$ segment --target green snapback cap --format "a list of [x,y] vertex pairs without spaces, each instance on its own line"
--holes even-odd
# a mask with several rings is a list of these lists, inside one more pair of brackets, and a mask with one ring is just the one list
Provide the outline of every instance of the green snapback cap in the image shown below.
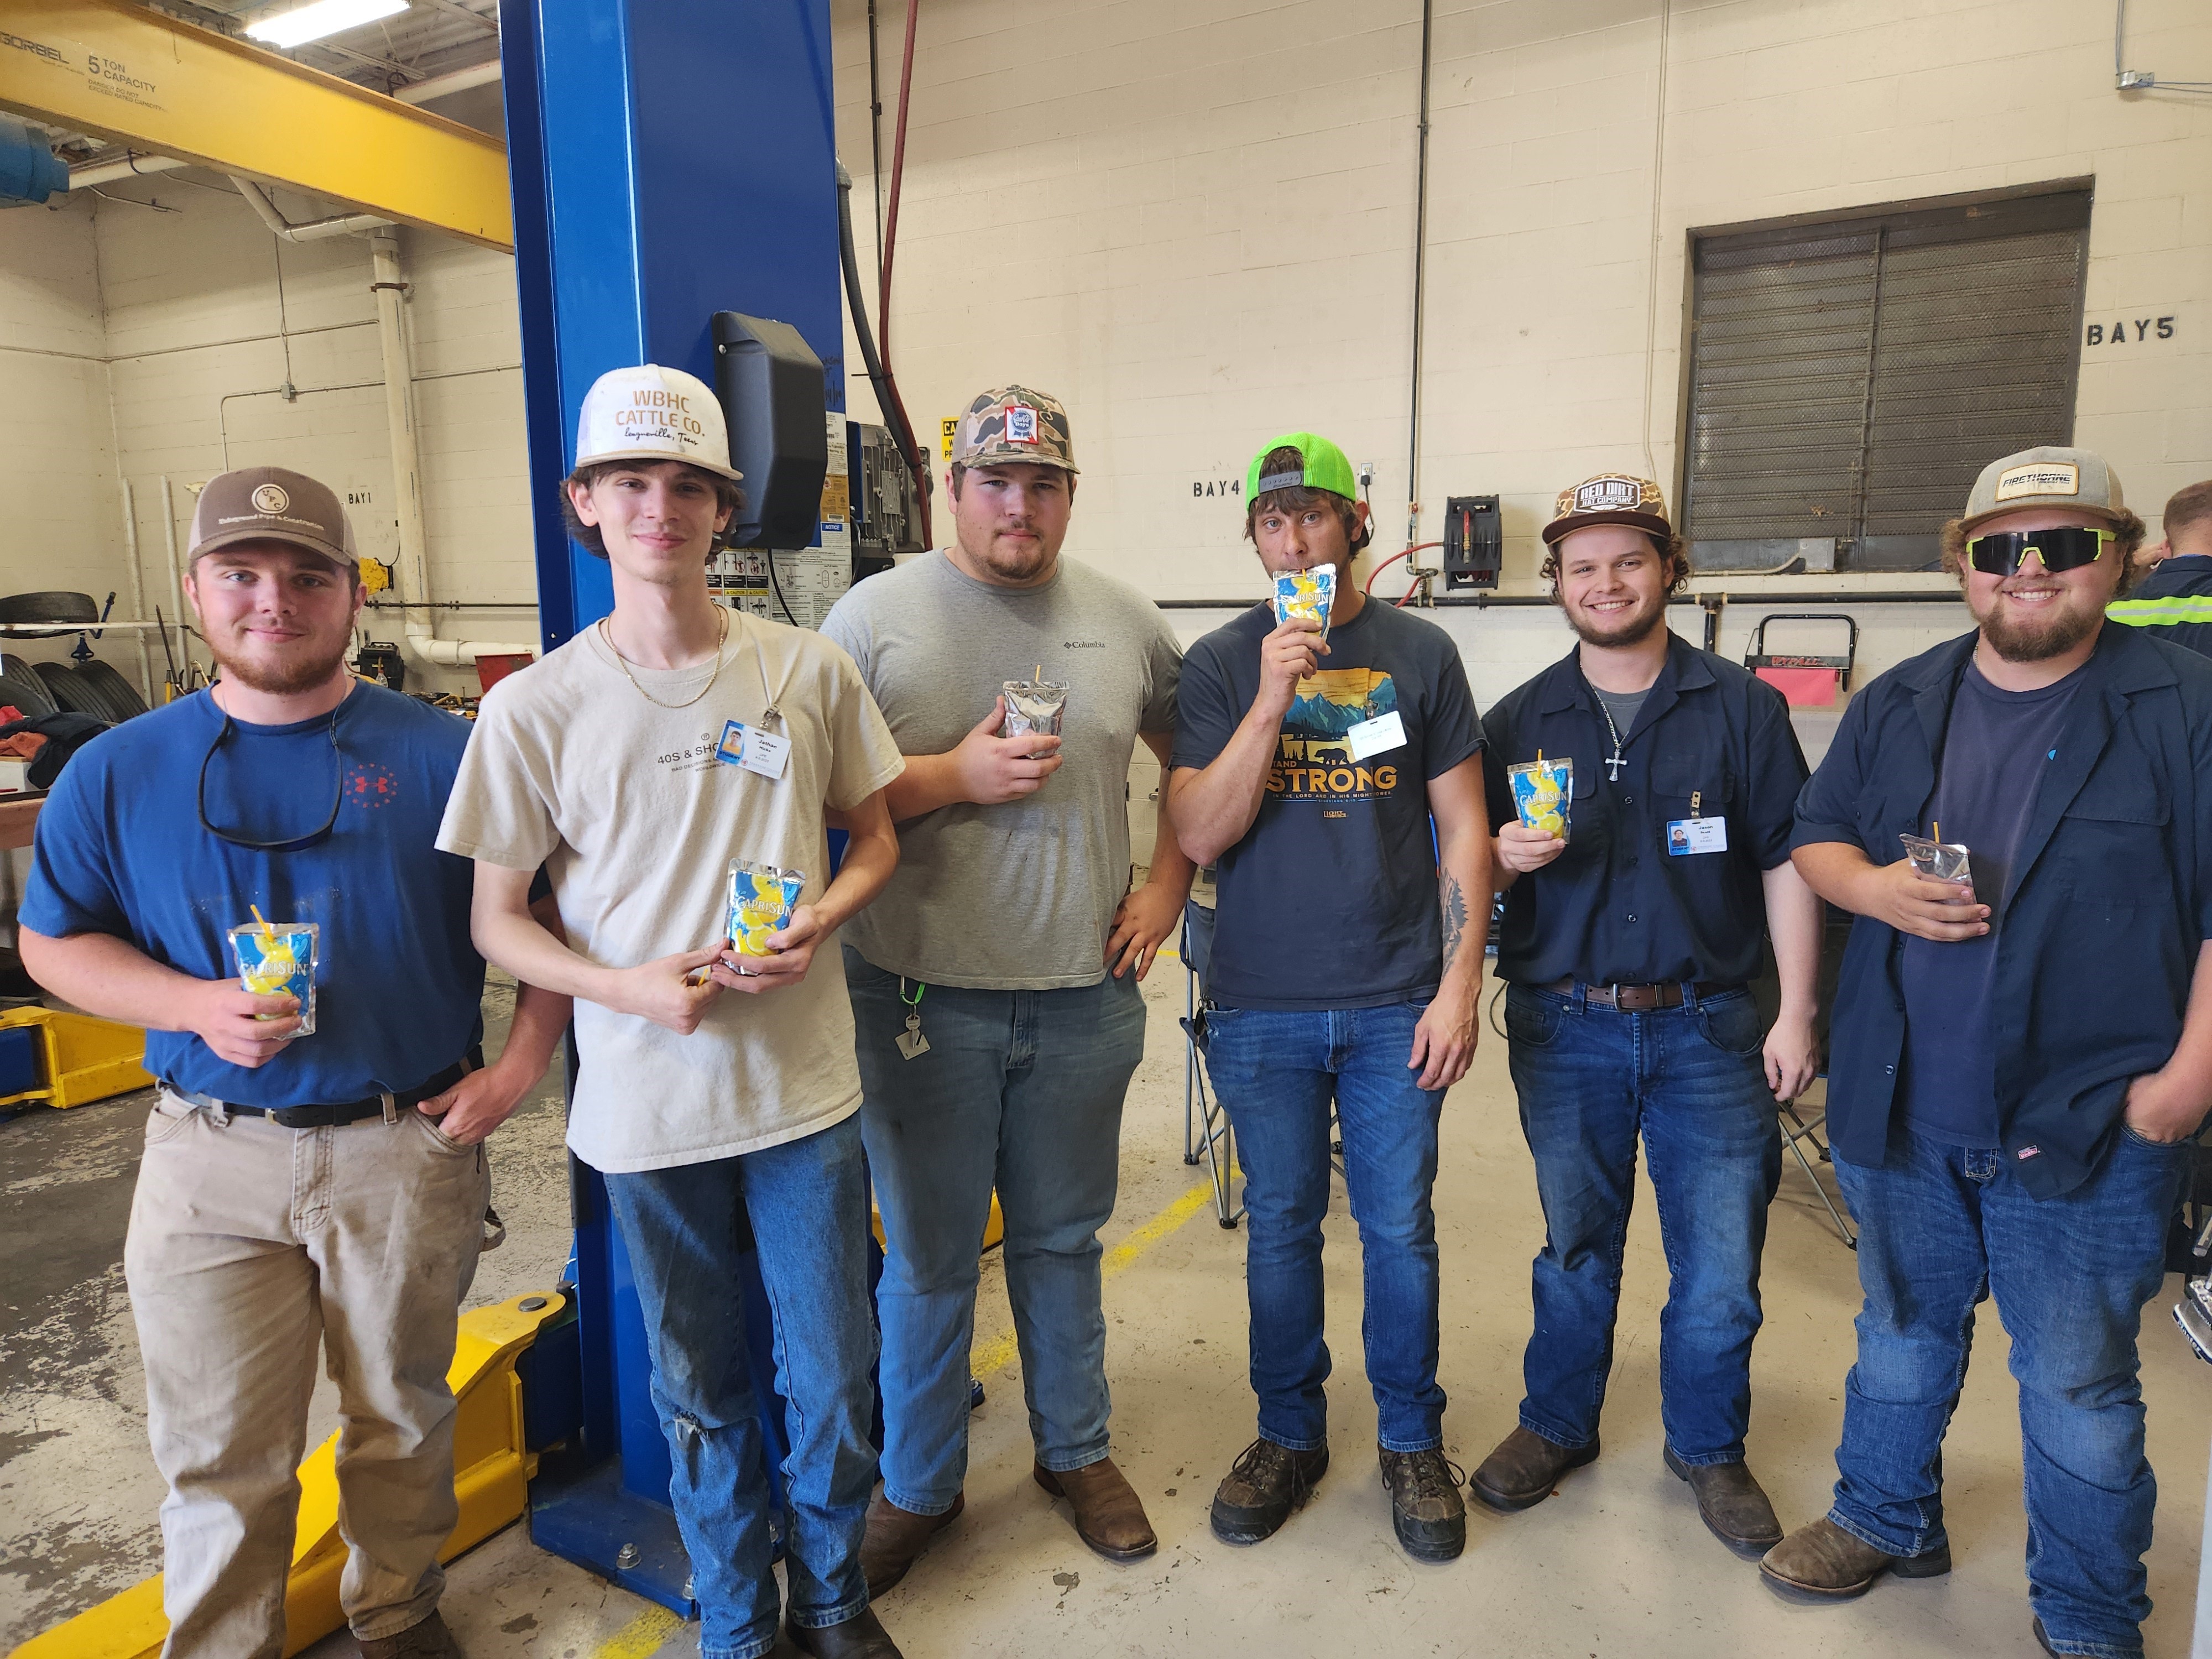
[[[1308,431],[1280,435],[1261,447],[1249,466],[1245,482],[1245,499],[1248,505],[1267,490],[1300,487],[1325,489],[1352,501],[1358,501],[1358,486],[1352,468],[1343,451],[1330,441]],[[1285,468],[1262,475],[1263,465],[1272,453],[1284,447],[1297,450],[1302,458],[1302,465],[1296,471]]]

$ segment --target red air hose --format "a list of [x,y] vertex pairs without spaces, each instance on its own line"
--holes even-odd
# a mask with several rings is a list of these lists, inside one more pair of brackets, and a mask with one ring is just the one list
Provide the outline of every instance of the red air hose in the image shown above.
[[[1409,547],[1383,561],[1372,570],[1363,588],[1363,592],[1371,595],[1375,580],[1389,566],[1418,552],[1442,547],[1441,540]],[[1401,595],[1395,604],[1401,607],[1413,590],[1409,588],[1407,595]]]

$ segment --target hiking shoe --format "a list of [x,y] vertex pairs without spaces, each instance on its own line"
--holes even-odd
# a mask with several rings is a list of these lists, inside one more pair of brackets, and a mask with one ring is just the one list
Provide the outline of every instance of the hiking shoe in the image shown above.
[[1465,1547],[1466,1510],[1460,1490],[1465,1476],[1437,1449],[1405,1453],[1378,1447],[1378,1459],[1383,1484],[1390,1494],[1395,1532],[1401,1547],[1418,1561],[1443,1562],[1456,1559]]
[[1297,1451],[1261,1437],[1239,1455],[1213,1496],[1210,1520],[1214,1534],[1225,1542],[1242,1545],[1260,1542],[1277,1532],[1293,1511],[1302,1507],[1328,1467],[1329,1453],[1326,1445],[1310,1451]]

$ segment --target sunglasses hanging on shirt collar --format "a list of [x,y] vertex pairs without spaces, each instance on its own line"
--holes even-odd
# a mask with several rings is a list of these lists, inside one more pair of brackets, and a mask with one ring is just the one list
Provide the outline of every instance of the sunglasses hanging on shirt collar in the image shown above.
[[1971,539],[1966,545],[1972,568],[1984,574],[2007,578],[2015,574],[2029,551],[2037,553],[2045,569],[2052,574],[2092,563],[2100,558],[2105,544],[2118,538],[2113,532],[2085,527],[2071,526],[2027,532],[1995,532]]
[[200,825],[207,832],[234,846],[259,852],[289,853],[306,850],[324,842],[332,832],[343,802],[344,760],[337,739],[338,716],[344,706],[343,702],[331,713],[328,735],[333,756],[334,785],[329,813],[320,828],[304,836],[274,841],[252,840],[240,833],[218,826],[209,818],[206,809],[206,787],[210,768],[234,730],[234,721],[226,711],[221,727],[204,758],[199,772],[197,804]]

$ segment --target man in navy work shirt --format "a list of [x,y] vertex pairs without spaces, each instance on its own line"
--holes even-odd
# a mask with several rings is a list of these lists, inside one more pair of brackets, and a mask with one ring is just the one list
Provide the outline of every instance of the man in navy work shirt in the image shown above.
[[[1579,644],[1564,659],[1504,697],[1486,719],[1486,793],[1498,834],[1492,874],[1506,899],[1499,953],[1511,1067],[1546,1218],[1546,1242],[1533,1267],[1534,1332],[1526,1351],[1520,1423],[1475,1471],[1472,1489],[1493,1509],[1522,1510],[1548,1497],[1561,1475],[1596,1458],[1641,1132],[1662,1215],[1671,1286],[1661,1322],[1660,1370],[1665,1467],[1692,1486],[1705,1524],[1732,1551],[1754,1559],[1782,1537],[1771,1505],[1745,1462],[1751,1347],[1763,1319],[1758,1283],[1768,1208],[1780,1175],[1776,1102],[1800,1093],[1818,1070],[1813,1029],[1820,937],[1819,902],[1790,864],[1789,832],[1806,768],[1781,695],[1738,665],[1688,644],[1666,628],[1667,600],[1690,576],[1688,556],[1653,482],[1608,472],[1561,492],[1545,537],[1544,574]],[[1519,814],[1507,768],[1541,757],[1572,763],[1564,836]],[[1768,1031],[1749,991],[1771,929],[1782,991],[1780,1017]]]
[[[148,1028],[146,1066],[159,1079],[125,1244],[125,1273],[145,1368],[152,1451],[170,1489],[161,1509],[169,1659],[275,1659],[284,1649],[284,1606],[317,1344],[324,1345],[344,1421],[336,1464],[349,1554],[339,1599],[367,1659],[457,1654],[435,1607],[444,1582],[437,1553],[456,1522],[450,1389],[457,1310],[476,1266],[490,1182],[483,1142],[543,1074],[568,1013],[568,1000],[524,987],[505,1052],[480,1067],[482,961],[470,943],[471,867],[433,844],[470,729],[459,719],[348,675],[343,660],[362,599],[347,516],[327,486],[279,468],[222,473],[204,487],[194,517],[185,586],[222,676],[214,688],[119,726],[76,756],[42,810],[21,920],[24,964],[43,987],[82,1008]],[[241,986],[228,935],[260,919],[298,959],[311,995],[258,994]]]
[[2155,562],[2124,598],[2115,600],[2106,608],[2109,618],[2205,654],[2212,654],[2212,478],[2187,486],[2167,500],[2163,514],[2163,542],[2142,556]]
[[[2104,617],[2144,532],[2101,457],[2045,447],[1990,463],[1941,544],[1978,629],[1899,665],[1857,694],[1799,805],[1793,857],[1814,890],[1856,914],[1836,1000],[1828,1121],[1839,1182],[1859,1224],[1860,1312],[1832,1510],[1771,1551],[1761,1569],[1776,1589],[1805,1600],[1854,1597],[1886,1571],[1917,1578],[1948,1571],[1940,1453],[1966,1370],[1976,1305],[1993,1291],[2009,1336],[2022,1419],[2030,1596],[2037,1638],[2052,1653],[2137,1656],[2156,1486],[2146,1459],[2136,1344],[2141,1306],[2159,1287],[2184,1149],[2212,1104],[2212,663]],[[1965,879],[1922,873],[1911,838],[1966,849]]]
[[1184,664],[1167,811],[1182,848],[1197,864],[1218,864],[1218,911],[1209,975],[1206,1053],[1246,1172],[1251,1383],[1259,1399],[1259,1437],[1236,1461],[1212,1501],[1212,1528],[1225,1542],[1255,1543],[1277,1531],[1328,1468],[1322,1258],[1334,1098],[1364,1260],[1365,1362],[1379,1412],[1379,1460],[1399,1542],[1419,1560],[1449,1560],[1465,1546],[1464,1503],[1441,1449],[1444,1393],[1438,1384],[1438,1261],[1432,1203],[1441,1103],[1472,1060],[1491,872],[1480,757],[1483,737],[1455,644],[1432,623],[1364,598],[1352,573],[1371,532],[1348,461],[1333,442],[1301,432],[1267,445],[1247,471],[1247,530],[1269,575],[1333,565],[1338,580],[1328,625],[1260,605],[1194,645]]

